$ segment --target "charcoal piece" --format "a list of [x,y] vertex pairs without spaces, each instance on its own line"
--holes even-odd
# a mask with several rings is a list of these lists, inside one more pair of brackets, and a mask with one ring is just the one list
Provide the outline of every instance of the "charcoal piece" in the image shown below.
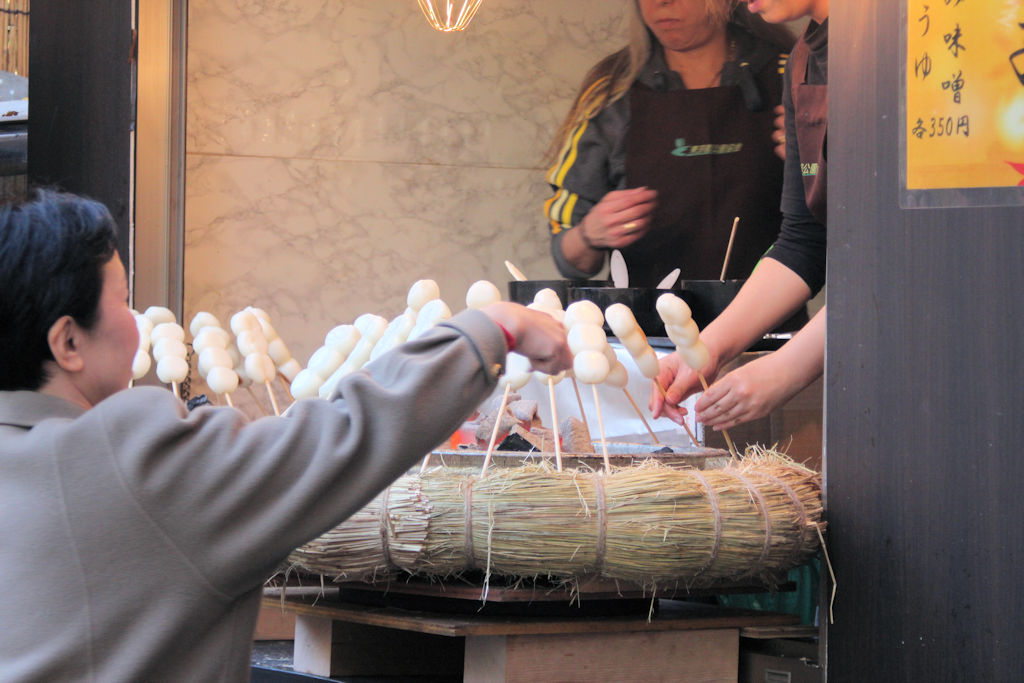
[[[494,428],[495,414],[489,413],[481,417],[477,425],[475,436],[478,442],[489,443]],[[498,431],[499,435],[509,433],[518,423],[512,416],[507,413],[503,413],[500,417],[501,420]]]
[[497,449],[503,451],[514,451],[529,452],[539,450],[519,433],[511,433],[502,440]]
[[529,433],[529,437],[541,452],[554,452],[554,435],[551,429],[544,428],[535,426],[530,428]]
[[664,446],[656,450],[651,451],[651,454],[671,454],[676,452],[672,448],[667,446]]
[[540,430],[540,432],[534,428],[528,429],[518,424],[510,431],[521,436],[532,444],[538,450],[545,451],[545,439],[551,444],[551,435],[549,431],[545,430]]
[[507,408],[508,412],[521,422],[532,423],[537,414],[538,408],[538,403],[534,400],[524,399],[508,403]]
[[561,422],[559,426],[562,448],[564,451],[572,453],[593,453],[595,452],[591,437],[586,426],[580,419],[570,416]]

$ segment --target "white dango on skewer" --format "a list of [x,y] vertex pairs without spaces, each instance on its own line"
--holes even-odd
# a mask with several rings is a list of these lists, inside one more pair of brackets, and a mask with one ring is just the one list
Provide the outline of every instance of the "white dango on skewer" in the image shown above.
[[344,361],[325,381],[318,389],[318,395],[324,399],[328,399],[342,378],[359,369],[368,361],[373,348],[383,335],[387,328],[389,321],[378,315],[369,313],[358,316],[352,325],[360,334],[358,341],[347,356]]
[[[609,306],[604,313],[610,329],[628,351],[642,374],[653,381],[664,399],[665,391],[658,380],[660,368],[656,352],[652,348],[629,307],[624,304],[618,303]],[[659,442],[627,389],[626,395],[640,416],[655,442]],[[699,446],[695,436],[689,427],[684,421],[683,426],[694,446]]]
[[201,311],[194,315],[189,325],[189,331],[194,340],[198,336],[201,330],[208,327],[221,329],[222,325],[218,318],[209,312]]
[[332,328],[325,336],[324,345],[332,347],[340,353],[344,358],[353,350],[362,335],[360,331],[352,324],[343,324]]
[[168,308],[160,306],[150,306],[144,311],[143,315],[151,321],[154,326],[161,323],[176,323],[177,319],[175,314]]
[[[707,381],[702,372],[710,360],[710,355],[699,335],[699,329],[693,320],[690,309],[682,299],[669,293],[660,296],[656,302],[656,308],[665,325],[667,335],[676,346],[677,352],[681,358],[697,375],[705,392],[709,387]],[[722,429],[723,435],[730,451],[735,456],[739,456],[727,431]]]
[[487,280],[480,280],[475,282],[468,288],[466,296],[466,306],[470,309],[480,309],[490,304],[498,302],[502,300],[502,296],[500,290],[491,282]]
[[[187,361],[187,349],[183,341],[184,337],[184,329],[174,321],[156,323],[150,334],[153,358],[156,362],[156,371],[159,381],[170,385],[175,396],[180,398],[178,384],[187,378],[189,370],[189,365]],[[151,307],[146,313],[150,311],[155,307]],[[166,315],[159,318],[166,319]],[[146,315],[152,320],[152,316]]]
[[[552,429],[556,460],[556,471],[562,471],[561,448],[556,403],[555,399],[554,386],[566,376],[566,372],[562,371],[553,376],[540,371],[534,371],[534,375],[540,381],[547,384],[548,388],[552,422]],[[561,323],[564,321],[565,315],[560,298],[554,290],[549,288],[544,288],[536,292],[533,302],[526,307],[548,314]]]
[[[571,304],[567,307],[562,323],[568,333],[578,322],[584,322],[596,325],[599,329],[604,323],[604,319],[599,307],[589,300],[581,300]],[[573,386],[582,420],[589,435],[590,428],[583,405],[578,385],[574,376]],[[605,336],[602,330],[601,337]]]
[[290,392],[295,400],[317,397],[320,388],[325,382],[342,364],[358,343],[362,334],[353,324],[343,324],[334,327],[325,335],[324,344],[310,356],[305,369],[301,370],[291,381]]
[[150,319],[139,313],[135,313],[134,316],[139,336],[139,342],[138,347],[134,355],[132,365],[132,378],[130,385],[136,381],[142,379],[149,371],[152,365],[152,360],[150,355],[151,341],[151,332],[154,326]]
[[270,414],[264,407],[260,400],[252,390],[253,379],[246,373],[245,368],[244,359],[237,346],[236,340],[231,337],[227,349],[226,349],[231,357],[234,371],[239,379],[239,386],[245,389],[249,394],[258,410],[264,415]]
[[568,330],[567,338],[570,349],[574,355],[573,374],[580,382],[591,385],[597,414],[603,455],[606,472],[610,472],[610,463],[608,455],[597,385],[606,381],[614,364],[618,362],[602,328],[603,314],[598,324],[597,318],[590,313],[583,314],[567,311],[566,319],[575,321]]
[[424,303],[422,307],[417,311],[415,324],[408,334],[408,340],[411,341],[417,339],[437,324],[451,317],[452,313],[447,304],[442,299],[438,298]]
[[[660,443],[627,388],[628,380],[628,372],[623,364],[619,360],[607,341],[602,327],[605,321],[605,316],[596,304],[588,300],[581,300],[570,305],[566,311],[566,318],[564,322],[568,331],[580,322],[584,322],[597,327],[597,331],[587,329],[593,338],[592,344],[598,344],[598,337],[603,338],[602,352],[606,355],[609,361],[609,370],[604,382],[616,388],[621,388],[629,402],[651,436],[655,444]],[[657,366],[657,358],[651,350],[655,368]],[[582,404],[577,391],[577,396],[580,401],[580,408],[582,413]]]
[[192,348],[197,357],[197,370],[213,393],[223,396],[229,407],[234,405],[230,395],[237,389],[241,380],[235,370],[237,350],[233,356],[231,335],[221,326],[221,322],[211,313],[200,311],[191,320],[189,329],[193,337]]
[[288,393],[289,384],[303,367],[295,360],[289,349],[272,324],[269,314],[261,308],[249,306],[244,309],[252,313],[257,318],[268,345],[267,353],[271,358],[276,368],[276,375]]
[[408,338],[416,323],[416,316],[411,310],[407,310],[391,320],[382,336],[374,346],[370,354],[369,361],[374,360],[384,353],[404,343]]
[[413,283],[408,292],[407,297],[407,306],[415,312],[419,312],[426,303],[433,300],[440,299],[440,290],[436,281],[429,279],[421,279]]
[[511,391],[516,391],[526,385],[533,376],[529,359],[523,355],[510,351],[507,355],[504,374],[499,378],[499,385],[503,387],[503,397],[497,412],[480,476],[484,477],[493,453],[503,414]]
[[[252,310],[245,309],[231,316],[230,324],[239,352],[243,357],[243,373],[251,382],[264,384],[275,415],[281,415],[270,381],[276,376],[276,366],[268,354],[268,344],[259,320]],[[242,372],[235,371],[242,380]]]

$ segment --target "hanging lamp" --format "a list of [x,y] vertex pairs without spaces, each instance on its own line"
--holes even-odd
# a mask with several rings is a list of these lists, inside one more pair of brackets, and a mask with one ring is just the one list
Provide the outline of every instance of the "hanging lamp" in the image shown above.
[[467,27],[482,3],[482,0],[418,0],[421,9],[431,26],[438,31],[445,32],[462,31]]

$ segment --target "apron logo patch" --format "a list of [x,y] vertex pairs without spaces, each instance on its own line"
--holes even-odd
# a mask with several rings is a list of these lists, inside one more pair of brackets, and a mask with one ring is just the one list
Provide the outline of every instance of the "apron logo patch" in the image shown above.
[[687,145],[684,138],[680,138],[675,141],[676,148],[672,150],[671,154],[678,157],[687,157],[728,154],[740,152],[743,147],[742,143],[713,144],[695,145]]
[[801,163],[801,169],[802,175],[806,177],[811,176],[817,176],[819,169],[819,164],[816,162],[812,163]]

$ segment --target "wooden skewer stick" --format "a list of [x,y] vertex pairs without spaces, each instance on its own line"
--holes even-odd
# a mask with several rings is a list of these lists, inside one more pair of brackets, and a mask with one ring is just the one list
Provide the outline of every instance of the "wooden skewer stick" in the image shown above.
[[581,395],[576,378],[572,377],[572,382],[579,408],[582,422],[583,422],[589,438],[590,430],[589,425],[587,420],[582,402]]
[[426,470],[428,466],[430,458],[431,453],[428,452],[424,458],[419,473],[421,477]]
[[171,384],[172,392],[174,396],[180,400],[180,396],[177,382],[172,381]]
[[228,406],[233,408],[235,406],[234,405],[229,393],[228,393],[223,394],[223,395]]
[[249,393],[260,412],[265,416],[269,414],[263,406],[250,386],[246,386],[245,389]]
[[605,472],[610,473],[610,464],[604,430],[602,413],[600,407],[597,388],[596,384],[592,385],[593,391],[593,396],[597,414],[600,433],[600,440],[602,448]]
[[[729,451],[733,456],[738,458],[739,455],[726,429],[721,429],[722,433],[726,441]],[[705,392],[709,389],[706,379],[702,373],[698,372],[698,376]]]
[[732,227],[727,249],[720,276],[720,281],[724,282],[727,268],[731,254],[739,220],[738,215],[734,220]]
[[495,417],[495,421],[483,464],[480,475],[482,477],[485,475],[491,459],[495,445],[501,422],[501,418],[504,412],[511,389],[511,385],[506,383],[503,397]]
[[660,445],[660,442],[635,401],[631,395],[627,388],[623,387],[623,392],[640,418],[652,438],[654,444]]
[[294,398],[290,391],[290,385],[286,378],[281,373],[277,373],[277,377],[284,388],[286,395],[290,402],[294,402]]
[[[694,446],[699,448],[700,446],[693,432],[686,423],[684,418],[682,425],[688,436],[691,440]],[[663,399],[667,399],[666,391],[657,379],[652,379],[661,394]]]
[[273,391],[271,383],[268,378],[264,383],[272,406],[275,415],[280,416],[281,414],[276,398]]
[[513,264],[509,261],[505,259],[504,263],[506,267],[515,280],[520,281],[526,281],[527,277]]
[[551,406],[552,426],[556,459],[556,471],[561,472],[562,470],[561,448],[558,427],[558,423],[557,412],[555,403],[554,384],[554,377],[548,376],[549,397]]

